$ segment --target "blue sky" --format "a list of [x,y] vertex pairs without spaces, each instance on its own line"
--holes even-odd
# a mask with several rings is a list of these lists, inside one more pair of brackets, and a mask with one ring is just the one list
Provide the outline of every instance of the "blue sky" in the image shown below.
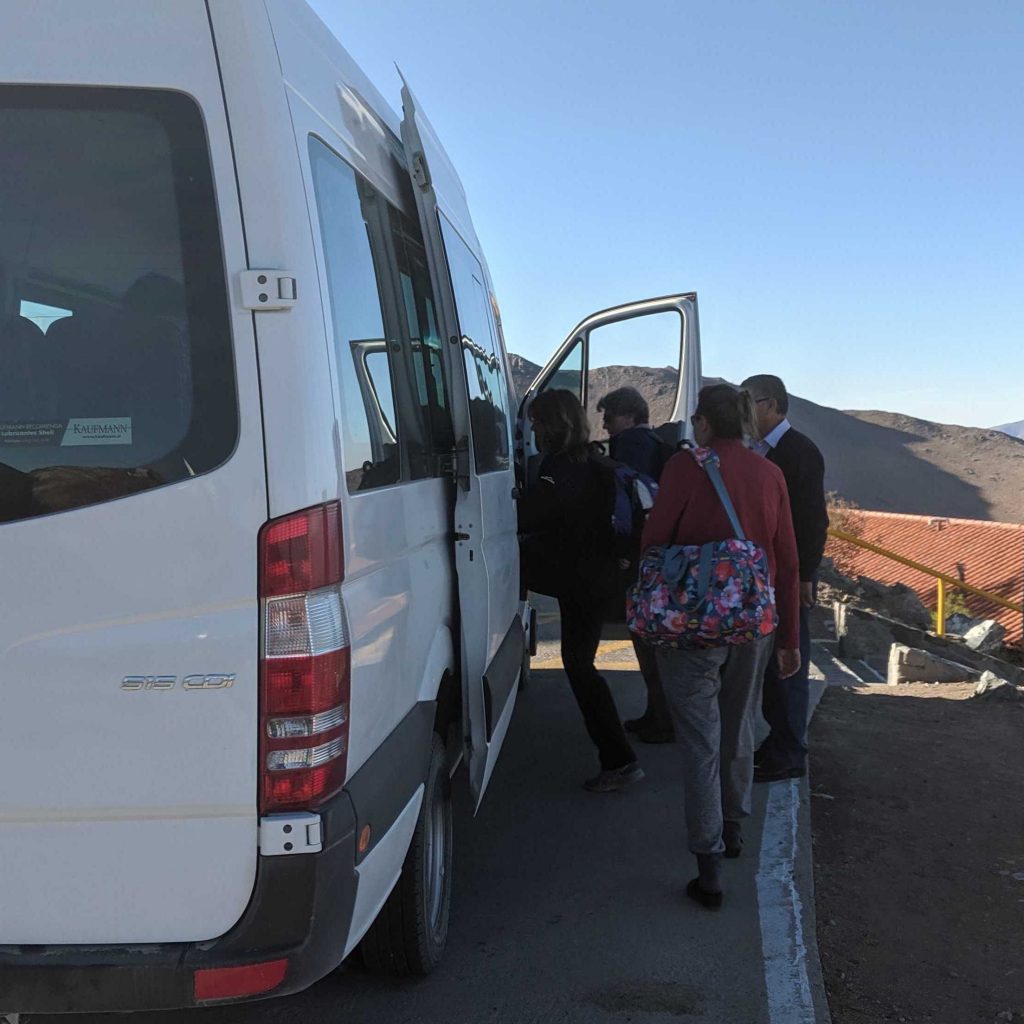
[[[508,348],[541,363],[583,315],[620,302],[678,291],[698,291],[705,373],[739,379],[752,372],[779,372],[794,393],[838,408],[877,408],[983,427],[1024,417],[1024,4],[1012,2],[661,2],[439,0],[417,4],[392,0],[312,0],[314,6],[396,109],[399,105],[398,62],[462,175],[501,304]],[[621,360],[661,366],[674,361],[668,347],[646,343]]]

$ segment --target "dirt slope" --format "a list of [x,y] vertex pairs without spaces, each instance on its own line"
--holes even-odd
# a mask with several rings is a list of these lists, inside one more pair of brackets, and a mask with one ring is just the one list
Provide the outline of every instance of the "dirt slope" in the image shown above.
[[1000,701],[969,699],[973,685],[912,684],[904,686],[829,687],[811,724],[811,797],[819,948],[834,1024],[923,1024],[998,1024],[1024,1021],[1024,978],[1018,954],[1024,939],[1024,860],[1020,840],[1024,827],[1024,808],[1016,796],[1023,766],[1024,706]]
[[[995,430],[946,425],[881,411],[840,411],[793,396],[790,415],[793,425],[815,439],[826,459],[826,488],[866,509],[948,517],[1024,522],[1024,441]],[[591,399],[626,384],[639,388],[651,404],[653,423],[663,422],[669,415],[676,374],[672,368],[603,367],[592,372],[590,382]],[[540,368],[515,354],[509,357],[517,393],[522,394]]]

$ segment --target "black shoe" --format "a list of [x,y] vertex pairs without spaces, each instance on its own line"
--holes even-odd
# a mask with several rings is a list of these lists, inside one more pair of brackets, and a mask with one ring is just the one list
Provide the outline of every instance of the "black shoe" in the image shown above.
[[701,887],[699,878],[695,878],[688,883],[686,890],[686,895],[706,909],[717,910],[722,907],[724,894],[721,890],[715,891],[707,891]]
[[675,742],[674,728],[670,725],[664,726],[657,725],[652,721],[648,721],[631,730],[641,742],[649,744],[665,744]]
[[723,826],[723,840],[725,844],[724,856],[729,859],[735,859],[741,856],[743,845],[743,840],[740,822],[726,821]]
[[623,721],[624,730],[630,733],[637,733],[651,724],[652,720],[646,714],[638,718],[626,720]]
[[753,780],[758,783],[767,782],[767,783],[784,780],[806,777],[806,766],[788,767],[775,766],[769,763],[754,767]]
[[584,786],[589,792],[611,792],[618,791],[642,780],[646,776],[636,761],[616,769],[603,770],[596,776],[585,781]]

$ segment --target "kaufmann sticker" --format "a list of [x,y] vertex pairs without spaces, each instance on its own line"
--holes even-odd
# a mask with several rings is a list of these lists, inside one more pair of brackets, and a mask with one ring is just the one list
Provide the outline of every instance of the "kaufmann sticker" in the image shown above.
[[61,446],[132,445],[132,418],[84,418],[70,419],[65,430]]

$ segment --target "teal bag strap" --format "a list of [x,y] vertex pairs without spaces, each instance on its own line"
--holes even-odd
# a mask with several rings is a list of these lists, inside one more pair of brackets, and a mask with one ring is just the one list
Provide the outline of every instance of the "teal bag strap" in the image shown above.
[[737,539],[744,541],[747,539],[740,522],[727,489],[721,476],[718,457],[713,452],[706,457],[698,458],[695,453],[695,459],[708,475],[726,512]]

